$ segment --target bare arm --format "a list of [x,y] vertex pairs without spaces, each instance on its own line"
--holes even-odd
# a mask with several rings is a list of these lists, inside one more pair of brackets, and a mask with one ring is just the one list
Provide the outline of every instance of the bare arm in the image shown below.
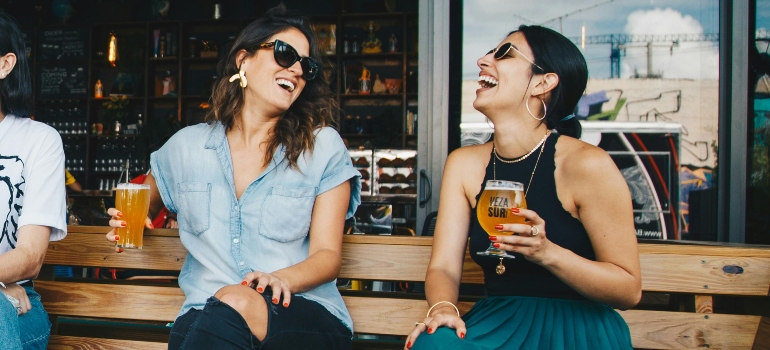
[[577,207],[580,220],[587,231],[596,255],[597,261],[591,261],[578,256],[563,248],[543,263],[545,267],[577,291],[590,299],[620,308],[629,308],[635,306],[641,298],[641,275],[637,242],[633,222],[632,200],[625,180],[610,157],[604,152],[598,149],[589,149],[586,156],[572,157],[572,161],[565,161],[565,175],[575,179],[572,183],[575,203]]
[[0,282],[7,284],[13,283],[19,281],[36,278],[42,266],[48,246],[51,231],[51,227],[35,225],[25,225],[18,229],[18,241],[15,249],[0,255],[0,264],[3,268],[0,271]]

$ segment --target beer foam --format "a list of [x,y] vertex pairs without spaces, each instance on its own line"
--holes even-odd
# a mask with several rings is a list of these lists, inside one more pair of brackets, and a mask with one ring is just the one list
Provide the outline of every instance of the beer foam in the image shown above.
[[116,189],[123,190],[135,190],[146,189],[150,189],[150,185],[146,184],[123,183],[122,183],[118,184],[117,183]]

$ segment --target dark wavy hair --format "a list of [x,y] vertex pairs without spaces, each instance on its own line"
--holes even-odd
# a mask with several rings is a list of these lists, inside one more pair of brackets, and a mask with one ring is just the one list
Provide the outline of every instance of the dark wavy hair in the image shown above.
[[32,114],[34,106],[32,95],[32,91],[28,60],[26,54],[26,49],[22,34],[15,20],[0,8],[0,44],[0,57],[12,52],[16,57],[16,63],[14,67],[4,79],[0,79],[0,106],[3,114],[7,115],[12,114],[18,117],[28,117]]
[[[228,129],[233,128],[234,118],[243,111],[244,99],[243,90],[237,82],[229,83],[228,78],[240,71],[236,58],[239,50],[246,50],[248,58],[256,54],[256,48],[277,33],[293,28],[302,32],[308,41],[310,48],[310,56],[322,63],[322,59],[315,34],[306,18],[289,14],[285,7],[281,4],[267,11],[263,17],[254,21],[241,31],[226,56],[218,64],[218,79],[214,84],[212,96],[212,107],[207,116],[207,121],[211,123],[220,122]],[[298,98],[279,119],[267,143],[267,151],[264,162],[268,163],[279,146],[283,145],[286,149],[285,157],[290,167],[297,168],[297,161],[301,153],[307,150],[312,152],[315,139],[314,131],[319,128],[332,125],[338,106],[330,90],[328,81],[322,71],[315,79],[308,81]]]
[[[531,26],[523,25],[508,35],[518,32],[523,34],[533,53],[533,59],[536,64],[543,68],[544,73],[555,73],[559,78],[559,83],[551,92],[550,98],[547,102],[547,113],[545,123],[549,129],[555,129],[559,134],[579,138],[582,132],[582,128],[577,118],[573,117],[566,120],[563,119],[576,111],[576,107],[586,88],[588,77],[588,68],[584,57],[575,44],[561,34],[551,29],[539,26]],[[540,70],[533,66],[533,70]]]

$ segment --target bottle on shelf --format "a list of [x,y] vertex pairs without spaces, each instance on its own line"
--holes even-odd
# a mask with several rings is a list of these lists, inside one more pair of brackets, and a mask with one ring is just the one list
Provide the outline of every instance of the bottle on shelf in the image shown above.
[[103,98],[103,86],[100,80],[97,80],[97,81],[94,88],[94,98]]

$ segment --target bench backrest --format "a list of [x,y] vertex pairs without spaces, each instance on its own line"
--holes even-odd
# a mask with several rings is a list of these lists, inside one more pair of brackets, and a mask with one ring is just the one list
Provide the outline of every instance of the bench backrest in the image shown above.
[[[768,296],[770,289],[770,249],[763,247],[736,247],[674,244],[669,243],[647,243],[639,244],[644,292],[687,293],[696,294],[697,312],[630,310],[620,312],[630,326],[635,348],[677,348],[695,346],[750,348],[770,342],[770,321],[758,316],[714,314],[712,295]],[[170,322],[174,320],[184,299],[181,289],[173,285],[150,285],[145,281],[135,285],[130,281],[72,281],[36,280],[36,289],[40,292],[47,311],[52,315]],[[113,245],[103,239],[107,227],[70,226],[68,237],[61,241],[50,243],[45,265],[54,265],[166,271],[179,272],[185,259],[186,253],[175,230],[156,229],[146,232],[144,249],[115,254]],[[344,240],[340,278],[364,280],[423,282],[430,255],[432,237],[363,236],[347,235]],[[342,293],[358,333],[404,335],[412,329],[415,321],[423,318],[428,306],[421,295],[401,293],[359,293]],[[467,253],[462,282],[472,284],[483,284],[483,273],[471,260]],[[469,310],[473,302],[460,302],[461,310]]]

